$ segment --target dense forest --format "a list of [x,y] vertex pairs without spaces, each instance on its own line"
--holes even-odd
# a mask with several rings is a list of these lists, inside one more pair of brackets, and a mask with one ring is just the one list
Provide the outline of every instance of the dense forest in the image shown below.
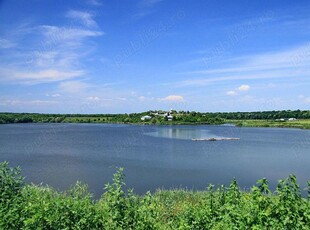
[[[132,190],[124,190],[124,174],[122,168],[114,175],[113,182],[106,185],[103,194],[99,200],[94,200],[88,190],[87,186],[79,182],[70,189],[64,192],[60,192],[48,186],[25,184],[19,168],[9,168],[7,162],[0,163],[0,229],[7,229],[310,229],[310,192],[308,197],[301,197],[301,191],[295,176],[291,175],[286,179],[280,180],[275,192],[269,191],[267,179],[258,180],[257,186],[253,186],[249,192],[241,191],[236,180],[232,180],[229,186],[217,186],[209,185],[205,191],[175,190],[159,190],[153,194],[149,192],[141,196],[134,194]],[[310,182],[308,182],[308,193],[310,186]]]
[[[165,111],[151,111],[139,113],[123,114],[50,114],[28,113],[0,113],[0,124],[15,123],[29,123],[33,122],[38,123],[59,123],[63,122],[74,123],[135,123],[158,124],[223,124],[227,120],[273,120],[293,118],[300,119],[310,119],[310,110],[303,111],[299,110],[268,111],[256,112],[224,112],[204,113],[192,111],[177,111],[173,110],[168,113],[172,116],[172,119],[168,121],[167,116],[164,116]],[[142,121],[141,117],[147,115],[151,117],[149,120]]]

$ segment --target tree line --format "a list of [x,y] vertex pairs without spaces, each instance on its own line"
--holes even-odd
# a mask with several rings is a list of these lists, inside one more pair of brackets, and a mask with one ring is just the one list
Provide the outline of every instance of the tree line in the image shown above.
[[[59,123],[64,122],[79,123],[77,122],[86,123],[138,123],[161,124],[169,123],[168,122],[167,116],[158,115],[154,115],[155,113],[163,114],[164,111],[146,111],[148,112],[124,114],[51,114],[29,113],[0,113],[0,124],[17,123]],[[205,113],[192,111],[176,111],[174,110],[168,113],[173,117],[170,123],[179,124],[223,124],[225,119],[227,120],[272,120],[292,118],[301,119],[310,119],[310,110],[293,110],[271,111],[245,112],[209,112]],[[144,122],[141,121],[141,117],[149,114],[152,118]]]

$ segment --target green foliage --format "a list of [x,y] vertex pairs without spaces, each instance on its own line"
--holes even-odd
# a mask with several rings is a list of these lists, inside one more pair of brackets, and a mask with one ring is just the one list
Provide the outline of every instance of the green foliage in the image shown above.
[[60,193],[48,187],[37,186],[33,185],[24,187],[23,194],[25,201],[25,206],[22,213],[24,218],[22,224],[25,229],[93,229],[100,226],[93,220],[96,214],[94,203],[88,191],[86,186],[78,182],[75,186],[65,193]]
[[110,184],[108,183],[105,187],[106,191],[103,196],[101,202],[104,215],[104,219],[105,225],[111,226],[115,229],[124,227],[129,223],[128,219],[126,219],[127,207],[125,193],[123,190],[123,186],[126,184],[122,181],[124,177],[123,168],[119,168],[119,170],[115,175],[114,173],[113,182],[114,183]]
[[237,126],[252,127],[274,127],[283,128],[281,127],[290,128],[295,128],[306,129],[310,129],[310,120],[308,119],[306,120],[286,121],[266,120],[228,120],[225,122],[229,123],[233,123],[237,125]]
[[19,227],[19,223],[18,221],[21,217],[21,210],[22,198],[21,194],[24,183],[21,174],[20,168],[9,168],[7,162],[0,163],[0,229],[10,229]]
[[212,114],[216,114],[220,117],[225,119],[240,120],[272,120],[289,118],[304,119],[310,119],[310,110],[303,110],[305,111],[299,110],[283,110],[281,111],[267,111],[247,112],[230,112],[218,113],[214,113]]
[[[122,114],[48,114],[26,113],[0,113],[0,124],[15,123],[76,123],[110,123],[133,124],[154,124],[158,125],[162,124],[177,125],[185,125],[214,124],[233,123],[239,126],[262,127],[286,127],[310,129],[310,111],[308,110],[303,111],[299,110],[291,111],[292,110],[274,111],[250,112],[208,113],[204,113],[192,111],[176,111],[174,110],[170,112],[173,118],[170,122],[167,117],[163,115],[166,111],[149,111],[140,113]],[[296,121],[280,121],[281,118],[296,118]],[[141,117],[147,115],[153,118],[149,120],[141,121]]]
[[139,197],[133,194],[133,190],[128,190],[126,195],[124,191],[125,182],[123,182],[124,178],[123,168],[119,168],[117,173],[114,175],[112,184],[108,183],[105,187],[106,191],[101,198],[98,203],[100,211],[102,214],[102,222],[104,227],[108,229],[153,229],[156,225],[156,219],[155,217],[160,215],[156,211],[156,206],[152,201],[152,197],[150,193],[148,193],[143,197]]
[[141,117],[147,115],[151,115],[151,111],[146,112],[126,114],[46,114],[24,113],[0,113],[0,124],[13,123],[31,123],[29,122],[38,123],[114,123],[147,124],[223,124],[224,120],[217,116],[211,117],[211,116],[200,113],[193,112],[189,113],[178,113],[175,111],[173,111],[173,117],[172,121],[168,121],[168,118],[160,115],[154,116],[152,114],[152,119],[144,121],[141,121]]
[[23,179],[21,175],[21,171],[20,168],[9,168],[8,166],[8,162],[4,162],[0,164],[0,202],[3,203],[8,201],[18,196],[19,196],[21,189],[23,185]]
[[[149,192],[142,196],[135,195],[132,190],[124,191],[124,172],[121,167],[114,175],[112,183],[105,186],[105,192],[99,200],[95,201],[89,192],[87,186],[78,182],[66,192],[59,192],[48,186],[34,185],[24,185],[19,168],[9,168],[6,161],[1,166],[0,177],[1,181],[0,194],[1,201],[0,206],[0,229],[310,229],[310,197],[303,198],[295,176],[291,175],[286,179],[279,181],[276,191],[272,193],[268,187],[268,181],[264,178],[258,181],[256,186],[253,186],[250,192],[241,191],[235,178],[228,187],[209,185],[205,191],[171,190],[159,190],[153,195]],[[308,181],[308,190],[310,186]]]

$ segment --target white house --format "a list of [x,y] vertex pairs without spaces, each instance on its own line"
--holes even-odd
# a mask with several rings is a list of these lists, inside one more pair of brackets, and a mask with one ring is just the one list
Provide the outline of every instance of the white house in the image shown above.
[[172,115],[168,115],[167,117],[168,121],[172,121],[173,120],[173,116]]
[[144,121],[152,119],[152,117],[148,115],[144,116],[143,117],[142,115],[141,120]]
[[298,119],[294,118],[289,118],[288,121],[296,121]]

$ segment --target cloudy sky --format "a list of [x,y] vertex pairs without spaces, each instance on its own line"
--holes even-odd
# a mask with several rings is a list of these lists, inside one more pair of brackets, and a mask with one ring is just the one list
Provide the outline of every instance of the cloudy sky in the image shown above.
[[138,112],[153,109],[166,109],[205,111],[248,111],[294,109],[310,109],[310,1],[270,0],[245,1],[215,0],[79,0],[74,1],[50,0],[0,0],[0,112],[19,112],[66,113],[121,113]]

